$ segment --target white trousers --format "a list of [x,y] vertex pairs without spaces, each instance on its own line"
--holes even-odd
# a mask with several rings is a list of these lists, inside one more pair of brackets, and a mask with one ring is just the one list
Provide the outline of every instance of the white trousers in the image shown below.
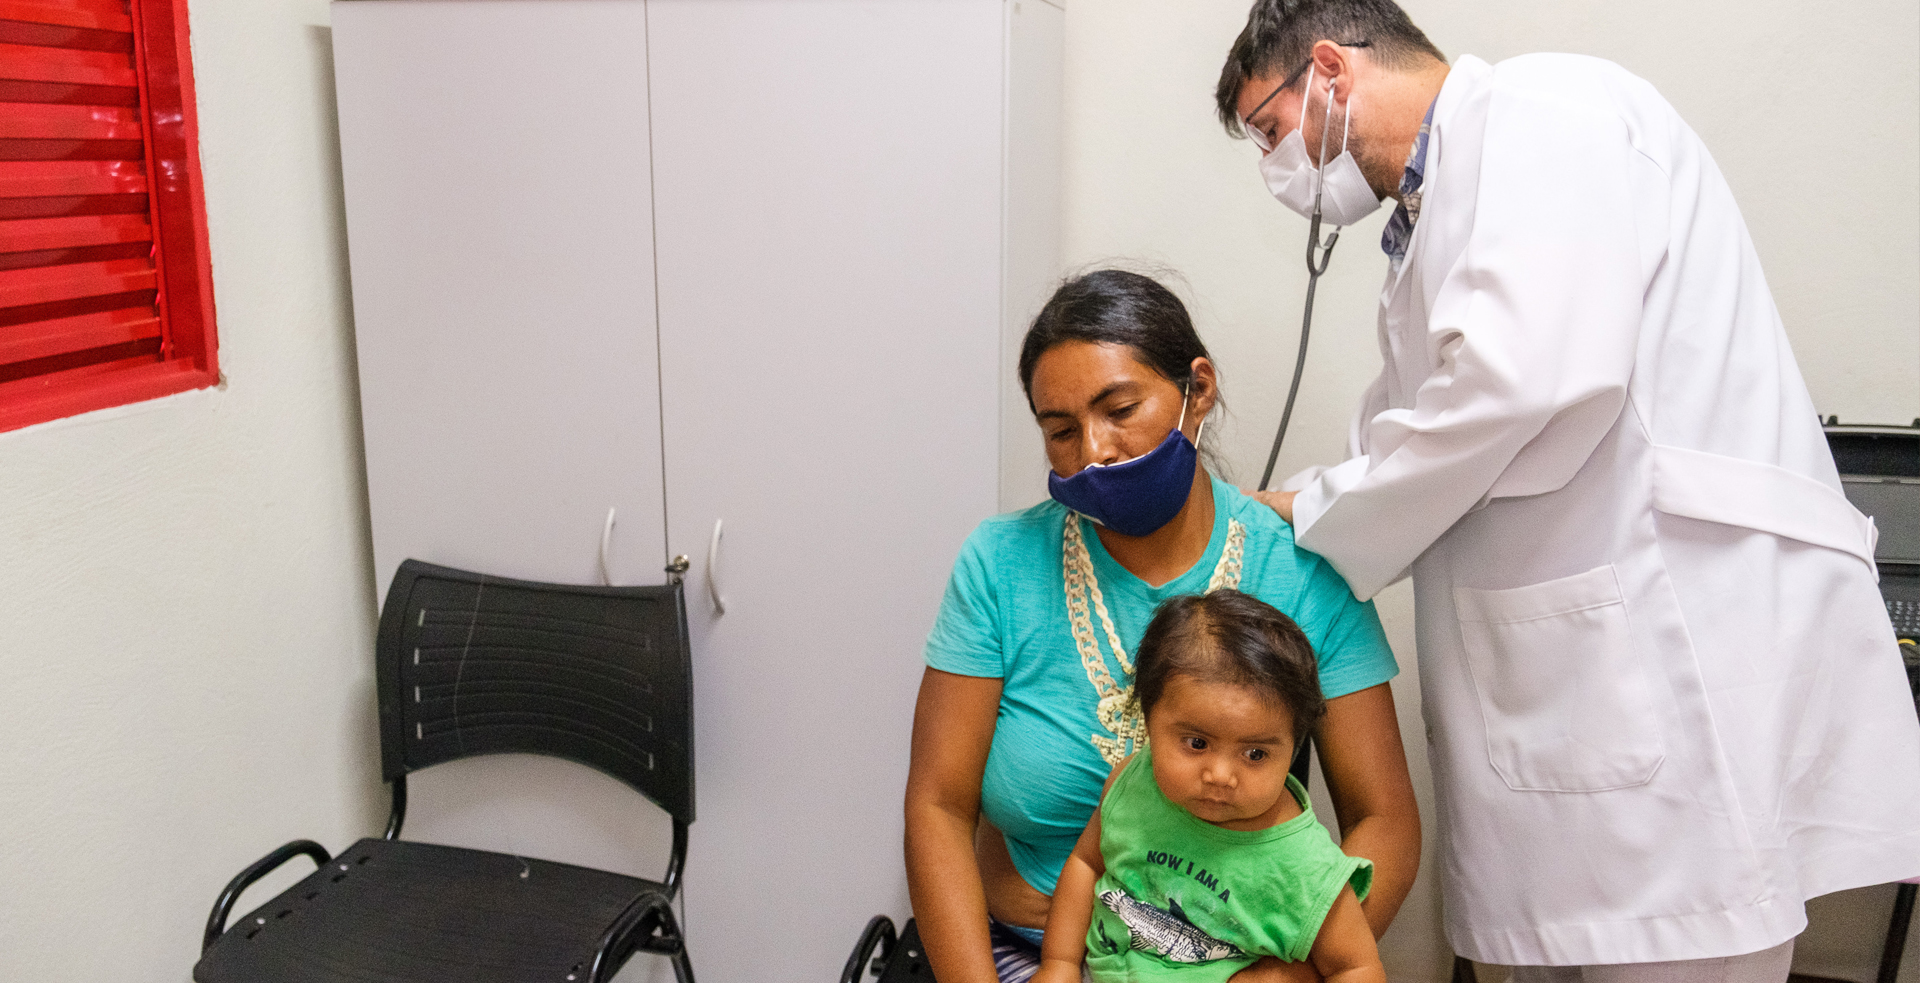
[[1789,973],[1794,943],[1790,940],[1778,946],[1753,953],[1729,957],[1660,962],[1577,966],[1522,966],[1513,968],[1512,983],[1784,983]]

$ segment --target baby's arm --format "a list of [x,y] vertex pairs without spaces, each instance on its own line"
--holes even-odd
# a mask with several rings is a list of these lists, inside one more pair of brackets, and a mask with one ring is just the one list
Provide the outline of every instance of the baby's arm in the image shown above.
[[[1101,809],[1097,805],[1089,822],[1064,865],[1052,897],[1042,945],[1042,965],[1030,983],[1079,983],[1085,952],[1085,940],[1091,926],[1096,882],[1106,872],[1101,847]],[[1131,754],[1112,769],[1102,788],[1101,803],[1131,758]]]
[[1343,888],[1321,926],[1308,958],[1327,983],[1385,983],[1386,977],[1372,932],[1353,890],[1349,886]]
[[1042,963],[1032,983],[1079,983],[1092,916],[1095,884],[1105,870],[1100,848],[1100,813],[1097,808],[1061,871],[1051,903],[1042,946]]

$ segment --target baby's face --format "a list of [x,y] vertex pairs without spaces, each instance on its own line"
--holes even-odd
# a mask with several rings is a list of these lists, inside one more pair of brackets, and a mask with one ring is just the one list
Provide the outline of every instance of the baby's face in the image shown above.
[[1250,830],[1268,828],[1299,810],[1285,784],[1293,752],[1293,720],[1285,708],[1251,687],[1200,681],[1190,676],[1171,676],[1148,718],[1154,777],[1163,794],[1199,818],[1227,829]]

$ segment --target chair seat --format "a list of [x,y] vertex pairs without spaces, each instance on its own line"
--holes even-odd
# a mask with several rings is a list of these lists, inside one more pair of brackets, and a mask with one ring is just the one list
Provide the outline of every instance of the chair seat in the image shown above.
[[[584,981],[602,935],[638,895],[663,889],[658,883],[578,866],[423,843],[365,838],[307,878],[234,924],[205,954],[192,974],[198,983],[298,983],[330,981],[361,983],[510,983]],[[633,937],[644,940],[650,924]]]

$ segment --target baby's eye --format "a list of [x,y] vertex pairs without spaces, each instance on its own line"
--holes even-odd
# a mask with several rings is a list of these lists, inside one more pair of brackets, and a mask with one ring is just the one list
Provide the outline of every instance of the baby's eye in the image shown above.
[[1206,750],[1208,745],[1206,739],[1199,737],[1186,737],[1185,741],[1190,750],[1198,751],[1202,751]]
[[1251,748],[1246,753],[1247,760],[1258,762],[1266,759],[1269,755],[1266,750],[1259,748]]

